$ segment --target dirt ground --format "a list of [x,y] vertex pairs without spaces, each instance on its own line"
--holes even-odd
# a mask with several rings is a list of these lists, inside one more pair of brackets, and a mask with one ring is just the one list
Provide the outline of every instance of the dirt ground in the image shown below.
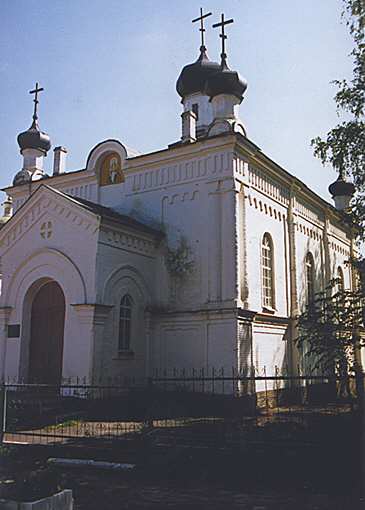
[[[35,500],[48,484],[50,493],[55,493],[55,487],[72,489],[75,501],[75,510],[188,510],[196,509],[223,510],[231,509],[250,510],[365,510],[365,503],[361,495],[362,486],[360,472],[362,458],[359,454],[358,430],[347,416],[323,418],[304,434],[296,427],[273,423],[259,429],[236,447],[224,448],[220,445],[212,443],[204,447],[199,439],[190,445],[178,443],[178,437],[175,429],[153,438],[151,442],[141,442],[128,447],[122,442],[100,443],[94,448],[91,444],[78,446],[53,445],[7,446],[0,447],[0,497],[8,498],[12,488],[24,484],[24,494],[32,493]],[[82,468],[50,468],[46,461],[50,457],[87,458],[132,463],[137,467],[129,473],[120,473]]]
[[[343,510],[361,508],[361,502],[352,497],[329,497],[323,494],[289,493],[278,493],[274,491],[256,492],[249,494],[240,490],[204,484],[197,486],[193,483],[178,487],[166,483],[154,484],[145,484],[126,482],[110,475],[100,474],[87,477],[80,477],[74,491],[76,510],[92,510],[96,509],[115,510],[158,510],[172,509],[177,510],[199,509],[222,510],[233,509],[248,510]],[[93,491],[89,491],[90,483],[93,487]]]
[[[12,484],[27,479],[33,491],[41,479],[42,491],[50,478],[57,479],[58,488],[72,488],[76,510],[190,510],[195,509],[224,510],[228,509],[257,510],[365,510],[365,504],[351,480],[345,479],[341,483],[341,476],[333,480],[333,486],[327,476],[315,483],[312,477],[303,478],[298,464],[302,459],[293,457],[291,466],[292,476],[288,476],[288,470],[279,473],[272,470],[272,465],[269,459],[267,469],[263,469],[262,477],[257,476],[260,464],[254,465],[250,455],[237,461],[237,456],[231,452],[224,454],[188,451],[182,452],[165,452],[157,458],[146,458],[145,465],[139,460],[135,471],[127,473],[119,473],[87,468],[49,468],[47,462],[50,453],[21,448],[14,453],[5,452],[0,463],[0,497],[6,497]],[[315,475],[318,479],[318,470]]]

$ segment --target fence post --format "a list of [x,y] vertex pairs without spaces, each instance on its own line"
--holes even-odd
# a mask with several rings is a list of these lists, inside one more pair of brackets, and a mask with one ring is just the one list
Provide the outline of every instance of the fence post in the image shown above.
[[266,412],[268,415],[269,409],[269,403],[268,394],[267,379],[266,366],[264,366],[263,370],[265,381],[265,400]]
[[7,403],[7,392],[6,383],[2,381],[0,388],[0,415],[1,419],[0,440],[0,444],[3,444],[4,434],[6,430],[6,425]]
[[[149,377],[148,380],[148,397],[150,408],[151,409],[153,409],[153,392],[154,388],[153,383],[153,378]],[[147,421],[147,425],[148,429],[152,429],[153,427],[154,418],[152,413],[154,412],[152,410],[148,412]]]
[[275,373],[276,381],[275,379],[276,391],[276,403],[278,410],[279,408],[279,378],[278,380],[279,375],[279,371],[277,366],[275,366]]

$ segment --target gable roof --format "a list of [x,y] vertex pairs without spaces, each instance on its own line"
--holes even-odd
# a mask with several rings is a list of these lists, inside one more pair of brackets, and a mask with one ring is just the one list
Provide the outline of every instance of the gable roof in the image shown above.
[[112,209],[81,198],[69,195],[47,185],[43,184],[37,188],[21,206],[9,220],[1,226],[1,230],[7,226],[7,225],[12,223],[13,218],[17,217],[18,215],[29,202],[31,200],[44,189],[46,189],[53,193],[62,197],[66,200],[82,208],[103,219],[112,221],[121,225],[153,236],[161,239],[165,235],[163,231],[145,224],[127,215],[120,214]]
[[[85,209],[92,212],[97,215],[104,219],[115,221],[125,226],[147,233],[151,234],[157,237],[164,237],[164,231],[160,230],[145,224],[127,215],[121,214],[110,208],[84,199],[77,197],[75,197],[59,192],[63,195],[70,200],[76,203]],[[59,190],[54,190],[57,192]]]

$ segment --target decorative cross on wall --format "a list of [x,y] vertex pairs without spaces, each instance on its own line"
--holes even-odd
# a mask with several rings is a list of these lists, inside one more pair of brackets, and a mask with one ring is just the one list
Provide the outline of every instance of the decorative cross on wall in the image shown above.
[[48,239],[52,236],[53,232],[53,228],[52,223],[51,221],[47,221],[43,223],[42,224],[40,228],[40,234],[43,239]]

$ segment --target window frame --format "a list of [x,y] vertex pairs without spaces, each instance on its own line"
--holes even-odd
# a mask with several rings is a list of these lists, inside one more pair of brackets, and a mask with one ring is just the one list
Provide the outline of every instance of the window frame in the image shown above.
[[122,296],[119,303],[118,316],[118,353],[127,353],[132,352],[131,349],[132,329],[133,325],[133,314],[134,302],[130,294],[127,293]]
[[[261,284],[262,306],[265,311],[273,312],[276,310],[275,279],[275,269],[274,246],[272,236],[267,232],[265,232],[262,238],[260,247],[261,255],[260,262],[261,260]],[[269,261],[269,264],[265,265],[265,261]],[[269,281],[269,285],[265,284]]]
[[[315,267],[313,254],[311,252],[307,252],[305,259],[305,270],[306,292],[306,299],[307,305],[311,305],[314,301],[315,291]],[[311,273],[309,279],[308,274],[309,273],[308,268],[310,268]]]
[[191,111],[195,114],[196,118],[196,121],[200,120],[199,119],[199,103],[193,103],[192,105],[192,109]]
[[337,268],[337,273],[336,277],[338,281],[336,287],[337,287],[336,290],[339,294],[339,292],[343,292],[345,289],[345,283],[344,272],[341,266],[339,265]]

